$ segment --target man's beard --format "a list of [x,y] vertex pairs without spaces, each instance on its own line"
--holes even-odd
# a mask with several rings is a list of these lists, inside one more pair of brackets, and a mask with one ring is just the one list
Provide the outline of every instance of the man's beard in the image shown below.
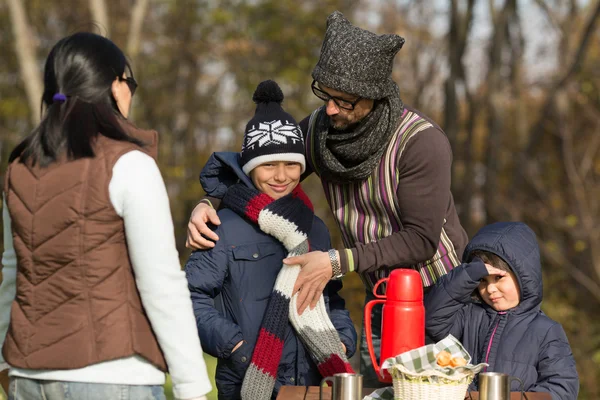
[[330,117],[329,118],[330,128],[331,128],[336,131],[342,132],[351,130],[358,124],[357,122],[351,123],[350,123],[346,120],[341,121],[337,121]]

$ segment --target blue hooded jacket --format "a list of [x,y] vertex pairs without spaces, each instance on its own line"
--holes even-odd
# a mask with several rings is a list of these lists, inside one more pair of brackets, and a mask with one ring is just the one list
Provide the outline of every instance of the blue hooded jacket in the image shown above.
[[[520,291],[520,304],[504,313],[499,313],[484,302],[476,302],[472,296],[482,278],[489,275],[483,261],[478,259],[462,264],[440,279],[426,298],[426,330],[437,342],[450,334],[459,339],[471,355],[473,364],[488,362],[488,372],[502,372],[519,378],[524,382],[524,391],[539,392],[549,392],[554,400],[576,400],[579,388],[579,380],[571,349],[562,326],[545,315],[540,308],[543,294],[540,255],[535,233],[523,222],[502,222],[489,225],[481,229],[466,247],[462,262],[470,261],[475,250],[481,250],[493,253],[505,260],[517,277]],[[511,390],[516,392],[520,389],[518,381],[513,380]],[[471,390],[477,390],[477,379],[471,386]]]
[[[219,399],[238,399],[245,372],[249,365],[268,302],[278,274],[288,253],[281,243],[233,211],[225,208],[217,211],[222,224],[214,229],[220,239],[211,250],[193,252],[185,267],[199,334],[204,351],[219,359],[215,378]],[[282,385],[319,385],[322,378],[315,364],[291,324],[288,322],[282,355],[278,370],[277,380],[273,394],[274,399]],[[356,348],[357,334],[342,297],[338,293],[342,286],[341,281],[330,281],[323,294],[329,316],[345,347],[347,356],[352,356]],[[216,164],[220,170],[224,164],[229,166],[232,182],[240,181],[251,187],[255,187],[239,166],[239,155],[235,153],[215,153],[207,164],[207,169]],[[325,251],[331,248],[329,233],[324,223],[316,215],[308,238],[312,249]],[[215,190],[226,190],[216,177],[202,182]],[[233,347],[243,339],[245,343],[232,354]]]

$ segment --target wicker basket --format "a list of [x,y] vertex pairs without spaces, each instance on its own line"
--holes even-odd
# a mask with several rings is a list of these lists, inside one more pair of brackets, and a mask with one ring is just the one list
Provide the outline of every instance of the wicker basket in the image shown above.
[[473,371],[465,370],[461,372],[456,372],[452,375],[447,375],[440,371],[434,370],[430,370],[424,371],[418,374],[410,371],[401,365],[397,365],[390,370],[393,380],[394,400],[463,400],[467,391],[469,384],[472,382],[474,375]]

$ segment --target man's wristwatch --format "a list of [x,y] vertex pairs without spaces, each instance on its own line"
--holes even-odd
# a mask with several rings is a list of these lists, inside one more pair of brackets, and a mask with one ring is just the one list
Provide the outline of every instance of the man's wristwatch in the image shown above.
[[328,253],[332,268],[332,279],[338,279],[342,278],[343,275],[341,270],[341,266],[339,260],[337,256],[337,251],[334,249],[329,249]]

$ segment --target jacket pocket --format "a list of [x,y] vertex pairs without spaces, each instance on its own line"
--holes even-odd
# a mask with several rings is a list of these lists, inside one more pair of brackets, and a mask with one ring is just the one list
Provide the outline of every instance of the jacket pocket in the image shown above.
[[278,245],[271,243],[255,243],[251,244],[235,246],[232,250],[234,260],[253,261],[258,261],[262,260],[266,257],[276,254],[280,250]]
[[239,380],[240,385],[243,380],[251,360],[252,352],[251,346],[244,342],[235,352],[234,351],[226,361],[226,364],[232,372]]
[[[243,306],[249,309],[250,312],[257,307],[251,304],[254,302],[263,302],[269,299],[272,293],[277,276],[283,265],[282,261],[286,254],[283,248],[280,244],[273,242],[258,243],[239,245],[232,248],[232,255],[233,261],[230,266],[231,279],[235,286],[240,298],[251,301]],[[258,317],[262,320],[262,311]]]
[[252,348],[245,342],[227,359],[219,359],[215,376],[215,381],[218,391],[218,399],[235,400],[240,399],[241,386],[251,359]]

